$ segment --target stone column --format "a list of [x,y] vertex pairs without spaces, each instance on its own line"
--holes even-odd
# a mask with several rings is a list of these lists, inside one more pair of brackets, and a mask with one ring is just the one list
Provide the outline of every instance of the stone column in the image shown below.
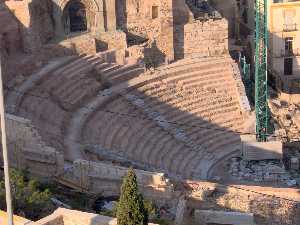
[[105,0],[106,12],[107,27],[107,31],[115,31],[116,29],[116,0]]
[[93,33],[97,35],[98,34],[101,32],[105,32],[104,18],[104,14],[103,9],[99,9],[99,11],[95,12],[95,27],[94,25],[95,30],[92,30]]
[[53,16],[55,24],[55,36],[57,37],[61,37],[65,35],[64,28],[62,20],[63,20],[63,9],[61,8],[60,7],[57,0],[53,0]]
[[174,5],[173,4],[173,0],[161,0],[160,3],[161,7],[160,8],[160,14],[161,32],[160,39],[159,41],[162,48],[163,52],[166,56],[166,60],[171,63],[174,59],[174,28],[173,13],[173,9]]

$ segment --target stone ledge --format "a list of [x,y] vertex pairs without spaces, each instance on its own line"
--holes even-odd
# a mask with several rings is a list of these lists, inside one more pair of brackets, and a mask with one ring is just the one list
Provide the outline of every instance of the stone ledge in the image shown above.
[[203,210],[196,210],[195,213],[195,222],[206,223],[229,224],[236,225],[254,225],[254,217],[252,213],[229,212],[222,211],[204,210]]

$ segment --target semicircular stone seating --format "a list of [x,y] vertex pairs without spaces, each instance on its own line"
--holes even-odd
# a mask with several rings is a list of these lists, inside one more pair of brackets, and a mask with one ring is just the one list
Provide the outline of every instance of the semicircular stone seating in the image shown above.
[[[58,150],[65,151],[65,146],[64,141],[69,120],[73,117],[73,112],[85,106],[88,101],[95,96],[104,88],[102,82],[99,80],[97,75],[103,71],[108,71],[112,73],[118,69],[127,67],[121,71],[127,72],[131,69],[137,69],[136,65],[126,66],[117,65],[114,63],[105,62],[104,51],[102,54],[90,55],[70,56],[60,57],[52,60],[46,65],[31,75],[22,83],[12,88],[8,91],[6,104],[7,112],[18,115],[31,120],[40,133],[44,141],[49,145],[57,148]],[[81,154],[73,154],[76,156],[70,157],[71,161]],[[68,153],[66,158],[69,158]]]
[[[232,69],[233,60],[228,57],[183,60],[161,68],[157,73],[150,75],[142,75],[133,78],[119,75],[120,83],[114,76],[113,79],[116,84],[111,100],[94,110],[86,121],[82,129],[82,138],[85,143],[93,143],[116,153],[122,152],[128,159],[142,163],[147,166],[161,170],[171,175],[179,175],[185,178],[207,178],[207,173],[213,165],[236,150],[235,146],[241,143],[239,132],[243,131],[244,117],[240,104],[239,96]],[[110,75],[105,75],[105,80],[110,83]]]
[[15,88],[17,92],[9,91],[7,104],[10,112],[32,120],[35,127],[37,127],[46,143],[64,151],[66,160],[72,161],[78,158],[89,157],[82,151],[88,146],[97,146],[108,151],[113,155],[122,155],[128,160],[139,163],[150,169],[155,169],[167,173],[171,176],[179,176],[183,178],[207,178],[208,171],[219,161],[233,152],[240,141],[239,132],[243,130],[244,116],[232,70],[233,60],[229,57],[199,58],[181,60],[161,68],[153,74],[144,73],[144,68],[137,64],[131,65],[119,65],[107,62],[98,54],[85,56],[75,56],[51,62],[39,71],[32,75],[24,82]]

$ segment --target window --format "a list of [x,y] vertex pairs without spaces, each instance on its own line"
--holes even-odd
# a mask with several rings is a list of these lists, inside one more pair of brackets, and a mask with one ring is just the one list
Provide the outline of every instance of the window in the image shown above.
[[154,19],[158,18],[159,11],[159,7],[157,6],[152,6],[152,19]]
[[285,43],[285,55],[292,55],[293,53],[293,37],[287,37],[284,39]]
[[297,24],[295,23],[296,21],[295,22],[296,13],[295,9],[287,9],[283,11],[284,22],[283,26],[283,30],[284,32],[288,32],[297,30]]
[[293,58],[285,58],[284,61],[284,75],[292,75],[293,73]]

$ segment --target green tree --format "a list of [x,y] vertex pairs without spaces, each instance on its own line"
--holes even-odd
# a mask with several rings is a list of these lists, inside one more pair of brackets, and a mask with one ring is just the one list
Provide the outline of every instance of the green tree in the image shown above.
[[121,189],[121,194],[117,209],[117,213],[118,225],[144,225],[148,224],[148,214],[146,209],[145,208],[142,195],[138,192],[137,178],[135,173],[134,172],[131,168],[128,172],[127,176],[123,179],[123,183]]
[[[50,200],[51,195],[48,189],[44,190],[43,191],[39,190],[39,182],[33,179],[27,180],[25,175],[22,172],[12,169],[10,171],[10,176],[12,196],[12,201],[14,209],[14,213],[19,215],[24,216],[30,219],[38,219],[48,214],[52,207]],[[0,208],[3,209],[5,208],[5,187],[3,179],[0,179]]]

